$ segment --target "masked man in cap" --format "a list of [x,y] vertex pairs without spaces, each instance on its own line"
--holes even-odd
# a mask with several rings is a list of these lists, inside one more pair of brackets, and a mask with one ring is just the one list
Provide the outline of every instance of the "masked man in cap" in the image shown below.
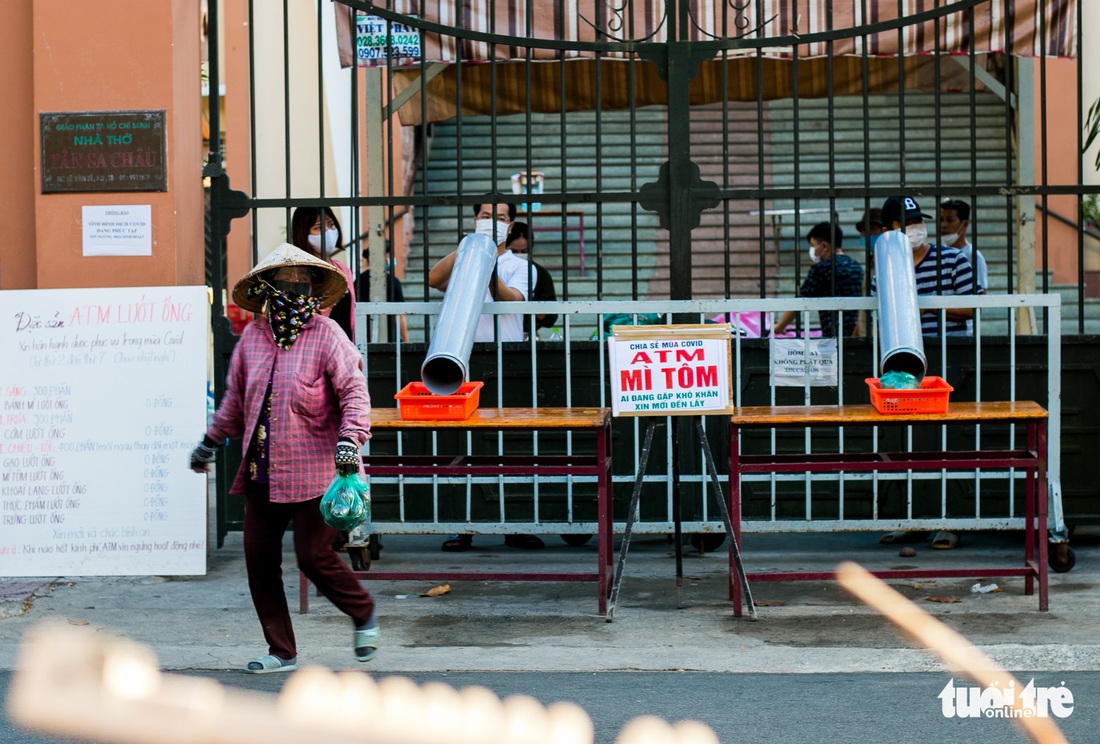
[[[903,230],[913,251],[917,295],[974,295],[973,270],[967,257],[960,251],[951,247],[928,244],[928,231],[923,219],[931,217],[921,212],[919,205],[913,197],[890,197],[883,204],[881,215],[885,230]],[[950,334],[967,334],[967,322],[974,312],[969,308],[946,309],[945,333]],[[925,540],[924,532],[895,531],[883,536],[879,542],[887,544]],[[921,314],[922,334],[935,336],[939,331],[940,311],[928,310]],[[932,537],[932,547],[936,549],[954,549],[959,541],[957,534],[947,531],[938,531]],[[878,291],[873,277],[871,295]]]
[[[890,197],[883,204],[881,215],[885,230],[902,230],[906,235],[912,248],[918,295],[974,295],[974,275],[970,262],[962,252],[952,247],[929,244],[927,226],[923,220],[931,217],[921,211],[917,202],[911,197]],[[953,308],[945,311],[945,333],[949,335],[962,335],[967,333],[967,322],[973,315],[972,308]],[[940,310],[925,310],[921,316],[922,334],[937,335],[939,331]],[[872,278],[871,294],[875,295],[877,291],[874,275]]]
[[359,448],[370,436],[369,401],[359,353],[337,323],[318,312],[336,303],[348,291],[345,276],[330,264],[286,243],[278,247],[235,285],[232,298],[240,307],[263,315],[246,327],[234,350],[227,375],[225,395],[201,444],[191,453],[191,468],[204,473],[215,456],[214,446],[230,438],[240,438],[245,444],[243,460],[230,491],[245,496],[244,548],[250,593],[268,645],[268,654],[247,664],[245,671],[258,674],[296,670],[297,650],[282,578],[282,541],[291,519],[298,567],[354,623],[353,648],[358,661],[368,661],[377,650],[379,633],[372,599],[332,547],[337,532],[324,522],[318,505],[335,469],[345,473],[360,472]]

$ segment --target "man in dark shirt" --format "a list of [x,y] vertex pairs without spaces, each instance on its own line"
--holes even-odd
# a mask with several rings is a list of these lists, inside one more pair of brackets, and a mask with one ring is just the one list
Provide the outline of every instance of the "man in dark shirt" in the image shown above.
[[[860,297],[862,293],[863,269],[855,260],[845,255],[842,250],[843,234],[839,226],[826,222],[815,225],[808,234],[809,255],[813,263],[800,289],[800,296],[807,298],[838,297]],[[828,337],[837,337],[837,311],[819,311],[819,319],[822,335]],[[858,310],[843,311],[843,335],[850,336],[854,334],[858,318]],[[786,311],[773,326],[773,335],[782,334],[798,314],[794,311]]]
[[[388,240],[385,245],[385,253],[386,261],[385,278],[386,302],[405,302],[401,281],[393,275],[392,266],[392,249]],[[398,340],[398,328],[400,328],[399,340],[408,343],[407,321],[404,315],[397,316],[391,315],[386,318],[387,331],[386,342],[393,342]],[[369,255],[368,249],[364,249],[362,253],[363,260],[361,273],[358,280],[357,295],[359,301],[366,301],[369,297],[370,276]],[[368,342],[373,340],[371,336],[371,324],[368,322]]]
[[[531,301],[553,301],[557,300],[553,279],[549,271],[528,256],[532,241],[529,227],[526,222],[516,221],[513,225],[506,242],[506,247],[516,255],[528,260],[533,274],[528,285],[532,287],[531,296]],[[553,328],[557,318],[557,314],[540,314],[535,316],[535,323],[536,329],[547,328]],[[523,316],[524,331],[529,337],[531,333],[530,322],[530,316]]]

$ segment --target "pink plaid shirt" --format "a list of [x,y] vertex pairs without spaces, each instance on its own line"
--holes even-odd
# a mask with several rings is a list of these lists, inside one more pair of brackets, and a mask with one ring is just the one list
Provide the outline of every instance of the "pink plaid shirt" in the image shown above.
[[[289,350],[281,350],[275,345],[267,318],[259,317],[247,326],[234,349],[227,376],[226,393],[207,433],[212,440],[241,439],[247,449],[263,406],[269,380],[272,385],[271,417],[268,435],[270,500],[277,503],[300,502],[320,497],[335,473],[334,456],[337,439],[342,436],[362,445],[370,436],[370,404],[359,352],[335,322],[317,314],[304,325],[300,335]],[[230,489],[232,493],[243,493],[247,471],[247,455]]]

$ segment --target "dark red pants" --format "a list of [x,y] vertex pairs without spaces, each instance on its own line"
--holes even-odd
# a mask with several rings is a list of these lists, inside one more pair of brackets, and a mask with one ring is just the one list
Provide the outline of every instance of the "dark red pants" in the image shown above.
[[243,535],[248,582],[252,598],[270,653],[289,660],[298,655],[282,577],[283,537],[292,519],[294,544],[298,567],[335,606],[350,617],[357,627],[364,625],[373,613],[374,601],[333,548],[336,531],[324,522],[319,509],[320,497],[303,503],[270,503],[267,485],[249,485],[246,495]]

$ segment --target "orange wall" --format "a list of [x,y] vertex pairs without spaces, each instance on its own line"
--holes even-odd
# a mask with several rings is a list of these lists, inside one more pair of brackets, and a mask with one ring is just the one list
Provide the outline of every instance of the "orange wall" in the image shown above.
[[[1078,183],[1078,174],[1077,95],[1077,61],[1068,59],[1046,59],[1045,87],[1042,82],[1039,60],[1021,60],[1035,65],[1035,152],[1036,158],[1035,175],[1036,183],[1043,184],[1043,139],[1046,134],[1046,183],[1050,185],[1074,185]],[[1078,238],[1074,229],[1049,216],[1047,220],[1048,232],[1046,247],[1049,267],[1055,283],[1076,283],[1078,279]],[[1078,195],[1054,195],[1046,198],[1046,208],[1074,222],[1078,221]],[[1036,227],[1036,268],[1041,271],[1044,245],[1043,211],[1035,209]],[[1045,132],[1043,126],[1043,97],[1047,114]],[[1037,286],[1041,292],[1042,281],[1038,278]],[[1036,205],[1043,205],[1042,199],[1036,199]]]
[[32,39],[30,33],[32,10],[28,2],[7,3],[4,8],[4,22],[0,24],[0,99],[0,130],[5,134],[0,139],[0,202],[9,216],[9,225],[0,241],[0,289],[25,289],[34,287],[36,274],[34,202],[34,182],[36,174],[36,153],[29,145],[34,136],[35,119],[32,115],[33,91],[30,84],[33,67]]
[[[224,39],[221,61],[221,74],[225,87],[225,111],[223,152],[227,153],[226,168],[231,188],[247,193],[251,192],[251,154],[249,97],[248,4],[245,0],[225,0],[222,5],[221,24]],[[227,240],[227,291],[253,266],[252,253],[252,214],[233,220]],[[275,246],[264,246],[261,255]]]
[[[198,0],[95,0],[32,0],[27,24],[13,32],[10,14],[6,16],[4,33],[22,33],[33,43],[32,70],[27,67],[30,97],[22,96],[19,118],[30,128],[22,143],[31,154],[34,170],[21,182],[30,195],[34,213],[35,260],[32,267],[33,285],[39,288],[202,284],[204,280],[203,211],[201,183],[202,141],[200,123],[200,16]],[[38,160],[40,149],[38,117],[39,112],[81,112],[165,109],[168,192],[41,193]],[[83,205],[151,205],[153,252],[152,257],[82,256],[82,209]]]

